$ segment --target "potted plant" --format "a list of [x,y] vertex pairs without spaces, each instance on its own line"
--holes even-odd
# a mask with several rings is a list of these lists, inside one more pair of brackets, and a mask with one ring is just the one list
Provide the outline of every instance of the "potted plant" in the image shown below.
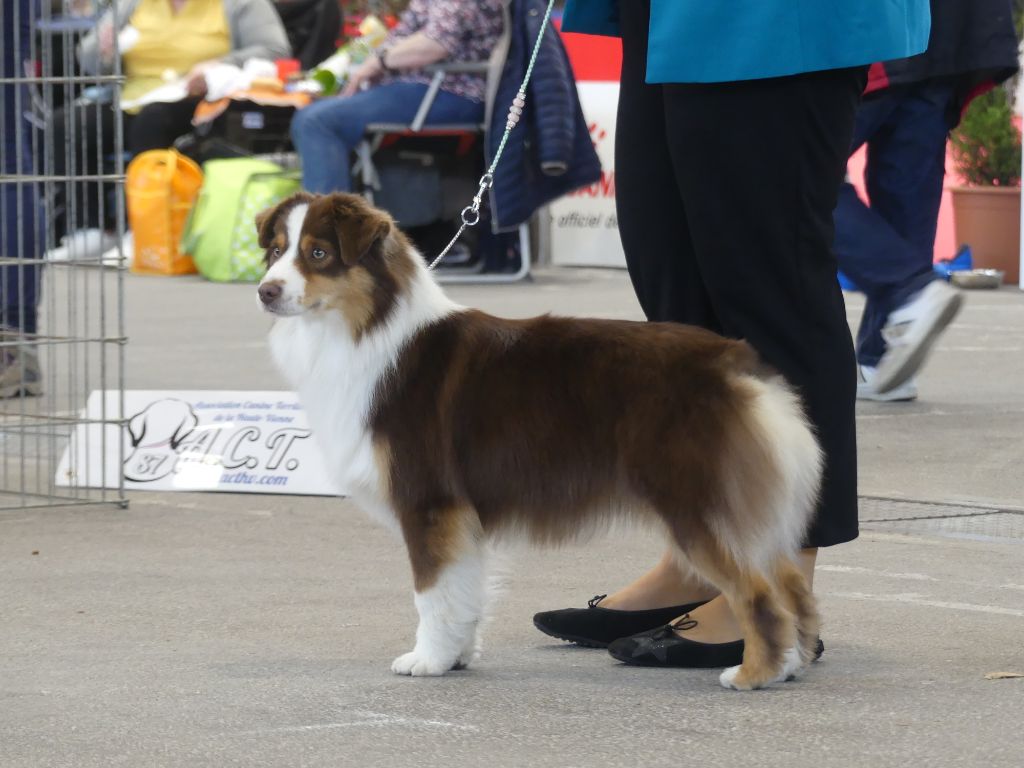
[[959,126],[951,134],[952,154],[956,170],[965,185],[952,188],[954,217],[958,241],[971,245],[975,268],[1000,269],[1005,273],[1004,282],[1017,284],[1019,280],[1021,205],[1021,133],[1013,114],[1008,92],[1005,88],[998,87],[972,101]]

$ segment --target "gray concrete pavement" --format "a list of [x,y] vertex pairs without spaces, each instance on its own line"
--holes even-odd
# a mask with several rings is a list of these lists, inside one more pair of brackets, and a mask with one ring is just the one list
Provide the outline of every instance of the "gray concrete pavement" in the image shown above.
[[[482,659],[474,669],[434,680],[396,678],[387,670],[391,659],[411,646],[415,621],[404,549],[344,500],[239,495],[133,494],[130,510],[95,508],[0,513],[0,766],[617,766],[677,764],[736,766],[1018,766],[1024,763],[1024,679],[987,680],[986,673],[1024,668],[1024,293],[972,293],[960,323],[947,334],[922,380],[918,404],[859,406],[864,533],[857,542],[824,553],[816,582],[825,618],[826,655],[802,680],[750,695],[723,691],[714,672],[625,668],[602,653],[557,644],[534,630],[529,619],[535,610],[578,604],[635,576],[658,554],[657,542],[637,532],[603,536],[585,544],[543,553],[517,547],[508,552]],[[282,388],[262,344],[267,322],[256,310],[252,287],[133,277],[128,279],[128,384],[135,388]],[[622,317],[640,316],[623,273],[548,270],[529,285],[453,288],[456,299],[501,314],[523,316],[544,311]]]

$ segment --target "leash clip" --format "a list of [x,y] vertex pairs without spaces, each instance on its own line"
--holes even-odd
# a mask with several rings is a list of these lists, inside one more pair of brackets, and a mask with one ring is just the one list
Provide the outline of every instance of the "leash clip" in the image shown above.
[[474,226],[480,221],[480,207],[483,195],[493,184],[493,174],[489,172],[485,172],[479,181],[479,188],[477,193],[473,198],[471,205],[465,207],[461,212],[461,220],[465,226]]

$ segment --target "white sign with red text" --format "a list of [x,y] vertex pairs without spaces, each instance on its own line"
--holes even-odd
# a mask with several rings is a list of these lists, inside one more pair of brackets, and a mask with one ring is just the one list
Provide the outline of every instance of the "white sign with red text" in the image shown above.
[[619,88],[619,84],[610,82],[579,82],[577,86],[583,109],[603,169],[601,181],[557,200],[550,207],[552,218],[551,243],[552,262],[559,265],[615,267],[625,267],[625,259],[619,238],[615,206],[615,180],[614,159],[615,125]]
[[[158,491],[209,491],[308,495],[338,495],[342,490],[334,487],[324,467],[304,412],[293,392],[191,391],[163,391],[135,390],[124,392],[125,426],[92,423],[77,427],[57,469],[56,484],[63,487],[117,488],[122,477],[126,489]],[[118,392],[93,392],[88,399],[85,414],[90,421],[112,421],[120,414]]]

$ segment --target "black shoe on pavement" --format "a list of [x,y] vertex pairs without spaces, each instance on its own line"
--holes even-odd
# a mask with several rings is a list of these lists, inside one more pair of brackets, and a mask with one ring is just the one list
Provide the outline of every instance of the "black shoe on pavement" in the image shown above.
[[678,622],[615,641],[608,646],[608,651],[613,658],[630,665],[664,667],[707,668],[731,667],[742,663],[744,640],[722,643],[704,643],[688,640],[676,634],[676,628],[686,628],[687,616]]
[[[729,667],[741,664],[744,650],[744,640],[721,643],[702,643],[680,637],[675,630],[690,628],[693,624],[687,625],[688,617],[684,616],[677,622],[629,637],[618,639],[608,645],[609,654],[617,660],[630,665],[659,667],[714,668]],[[825,648],[819,637],[816,644],[814,661],[819,660]]]
[[602,608],[598,605],[607,595],[598,595],[588,601],[588,609],[571,608],[537,613],[534,617],[534,626],[547,635],[583,646],[597,648],[605,648],[613,641],[665,626],[669,622],[708,602],[702,601],[681,605],[648,610],[631,611]]

